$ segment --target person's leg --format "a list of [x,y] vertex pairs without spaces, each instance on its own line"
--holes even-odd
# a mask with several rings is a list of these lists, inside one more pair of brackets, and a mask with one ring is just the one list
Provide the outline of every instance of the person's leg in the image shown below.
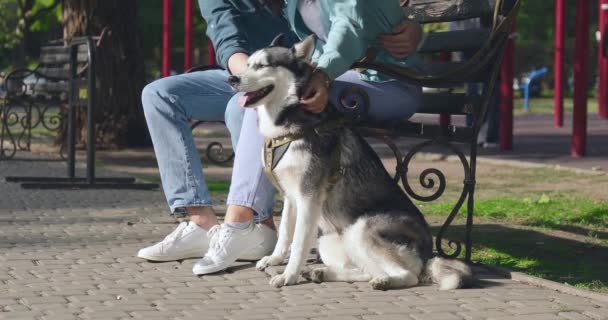
[[[368,95],[370,104],[368,112],[368,116],[370,120],[377,121],[400,119],[408,119],[416,112],[419,107],[422,91],[420,87],[397,81],[377,82],[362,80],[357,72],[349,71],[334,80],[330,87],[330,101],[340,110],[347,112],[342,106],[340,99],[343,90],[351,86],[356,86],[364,90]],[[349,106],[354,102],[359,100],[358,96],[346,95],[346,102]]]
[[213,70],[170,77],[158,80],[146,86],[142,94],[142,101],[158,164],[163,187],[167,201],[172,213],[177,216],[188,213],[190,222],[183,222],[161,242],[139,250],[138,256],[149,260],[169,261],[201,256],[207,251],[209,240],[206,232],[218,223],[211,206],[211,198],[204,179],[202,166],[193,139],[188,120],[190,119],[216,121],[223,120],[225,107],[233,92],[227,81],[228,73],[220,70]]
[[[274,202],[274,189],[268,181],[259,181],[260,173],[257,168],[262,165],[260,161],[261,157],[261,149],[263,145],[263,139],[257,128],[257,117],[255,111],[239,107],[237,101],[243,93],[238,93],[229,102],[225,112],[226,123],[231,135],[235,153],[235,159],[231,186],[227,201],[228,207],[225,219],[226,222],[246,222],[255,218],[256,222],[265,224],[272,229],[275,229],[271,213]],[[243,141],[242,146],[243,150],[237,151],[241,137]]]
[[235,101],[244,93],[236,93],[227,104],[224,117],[226,126],[230,133],[231,140],[232,144],[234,150],[236,150],[238,143],[243,123],[245,112],[246,109],[239,106],[231,101]]
[[[227,204],[237,206],[245,207],[253,209],[247,214],[235,214],[234,219],[238,221],[252,218],[251,214],[255,213],[256,221],[261,222],[271,218],[272,210],[274,203],[275,190],[271,183],[265,175],[264,168],[262,161],[262,152],[264,140],[258,129],[257,122],[257,112],[251,108],[244,111],[244,117],[237,147],[230,191],[227,200]],[[240,108],[237,103],[238,96],[234,96],[231,100],[226,110],[232,110],[236,108]],[[226,217],[228,221],[234,217]]]
[[497,146],[499,141],[500,121],[500,85],[495,85],[493,90],[491,94],[490,103],[488,107],[488,111],[487,119],[488,127],[484,145],[486,147],[492,147]]
[[227,81],[228,73],[222,70],[210,70],[160,79],[146,86],[143,91],[142,96],[144,111],[153,142],[164,191],[168,204],[172,212],[176,214],[183,213],[183,207],[187,210],[192,220],[207,230],[218,222],[211,208],[211,198],[204,179],[202,166],[193,139],[188,120],[192,119],[214,121],[220,121],[224,119],[225,106],[234,93]]
[[[276,243],[277,237],[272,219],[272,210],[274,202],[274,188],[265,175],[261,158],[263,139],[257,128],[257,115],[254,109],[246,109],[243,114],[237,103],[238,95],[232,98],[227,108],[226,119],[238,119],[241,113],[244,116],[238,139],[234,139],[236,146],[231,185],[227,200],[228,207],[224,221],[216,235],[212,236],[209,252],[193,266],[193,272],[198,275],[216,272],[226,269],[238,259],[257,260],[271,253]],[[238,124],[229,124],[233,136],[239,128]],[[254,222],[261,222],[256,226]]]

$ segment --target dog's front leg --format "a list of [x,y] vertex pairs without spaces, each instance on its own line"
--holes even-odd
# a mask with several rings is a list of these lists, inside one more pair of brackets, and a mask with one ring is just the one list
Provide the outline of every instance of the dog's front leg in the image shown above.
[[318,219],[321,213],[321,201],[312,197],[299,197],[296,201],[296,206],[297,210],[296,215],[295,231],[293,239],[289,261],[283,274],[277,275],[270,279],[271,286],[280,287],[287,285],[295,284],[298,280],[301,269],[305,262],[313,242],[317,235]]
[[281,264],[287,256],[293,237],[296,220],[296,212],[295,203],[287,197],[284,197],[284,202],[281,221],[279,226],[278,239],[277,243],[271,255],[263,257],[256,265],[257,270],[263,270],[269,266],[272,266]]

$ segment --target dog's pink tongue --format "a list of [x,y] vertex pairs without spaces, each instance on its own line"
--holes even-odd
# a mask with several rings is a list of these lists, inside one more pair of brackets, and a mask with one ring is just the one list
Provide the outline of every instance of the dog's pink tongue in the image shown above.
[[247,94],[244,95],[238,98],[238,102],[239,106],[244,107],[247,105],[247,102],[249,98]]

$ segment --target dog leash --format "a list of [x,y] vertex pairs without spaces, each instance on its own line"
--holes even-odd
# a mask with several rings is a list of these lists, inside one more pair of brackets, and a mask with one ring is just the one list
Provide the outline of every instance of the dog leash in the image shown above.
[[[264,152],[264,156],[265,164],[264,169],[265,173],[275,188],[283,195],[284,192],[273,170],[274,170],[288,150],[292,142],[303,138],[310,135],[314,135],[344,127],[347,122],[343,119],[339,119],[332,121],[326,121],[312,127],[306,128],[302,131],[273,138],[269,138],[265,139]],[[346,172],[346,168],[340,164],[340,151],[337,143],[331,155],[332,169],[332,173],[328,180],[332,188]]]

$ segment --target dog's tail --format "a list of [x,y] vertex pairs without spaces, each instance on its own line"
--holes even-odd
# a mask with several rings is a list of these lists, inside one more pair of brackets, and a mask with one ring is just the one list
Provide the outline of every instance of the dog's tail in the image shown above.
[[470,287],[472,284],[473,278],[471,269],[468,265],[461,261],[453,259],[446,259],[438,257],[435,257],[427,261],[425,273],[427,281],[439,284],[440,290],[449,290]]

